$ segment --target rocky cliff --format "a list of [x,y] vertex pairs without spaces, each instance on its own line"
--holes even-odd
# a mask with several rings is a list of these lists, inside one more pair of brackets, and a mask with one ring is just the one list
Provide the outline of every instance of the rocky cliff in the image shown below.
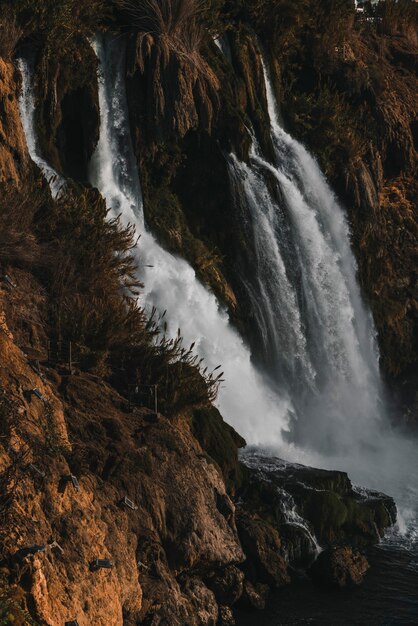
[[[299,468],[288,471],[279,462],[269,473],[255,456],[245,467],[238,467],[237,450],[244,443],[223,421],[214,408],[177,415],[168,419],[145,408],[133,407],[105,379],[63,363],[52,364],[33,344],[43,339],[37,326],[42,318],[42,292],[33,277],[15,268],[12,274],[15,287],[5,284],[0,293],[3,312],[0,336],[1,484],[1,553],[5,609],[23,624],[31,623],[21,607],[28,609],[35,623],[54,626],[76,618],[80,625],[131,624],[226,625],[234,623],[231,607],[238,603],[245,608],[263,608],[268,590],[291,581],[291,563],[310,563],[316,552],[306,533],[287,518],[282,493],[290,493],[323,545],[352,544],[363,547],[378,540],[380,533],[395,520],[394,502],[380,495],[359,497],[344,474]],[[19,326],[20,316],[25,316],[26,330],[31,329],[32,345],[19,346],[28,338]],[[10,331],[6,319],[15,320],[16,336]]]

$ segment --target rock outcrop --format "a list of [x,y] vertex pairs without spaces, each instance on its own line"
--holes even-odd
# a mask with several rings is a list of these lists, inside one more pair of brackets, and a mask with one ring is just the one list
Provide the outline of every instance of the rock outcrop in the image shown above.
[[[218,617],[217,598],[221,604],[232,604],[241,594],[243,574],[235,568],[244,558],[235,525],[234,509],[218,470],[205,457],[185,425],[171,423],[161,417],[155,422],[146,411],[128,413],[125,401],[103,382],[86,374],[67,375],[42,367],[42,375],[33,369],[24,353],[16,346],[4,321],[0,336],[2,404],[2,499],[7,498],[7,522],[2,525],[2,553],[8,555],[12,579],[24,588],[27,602],[40,622],[51,626],[75,618],[82,624],[110,624],[136,623],[140,616],[146,624],[155,612],[168,624],[215,624]],[[114,567],[92,571],[91,564],[96,559],[108,559]],[[207,587],[202,580],[203,576],[212,582]],[[133,504],[122,504],[126,495]],[[71,475],[78,477],[75,486],[70,479]]]
[[327,587],[336,587],[341,589],[355,587],[361,584],[369,568],[367,558],[358,552],[347,547],[345,548],[335,548],[327,550],[321,553],[309,571],[309,575],[316,584]]
[[292,560],[308,560],[315,555],[316,547],[313,540],[315,535],[320,545],[347,544],[362,546],[373,545],[396,520],[396,507],[392,498],[372,491],[359,492],[354,489],[346,473],[337,471],[329,471],[311,468],[249,453],[242,456],[242,461],[249,469],[249,475],[243,486],[241,494],[248,508],[278,530],[283,542],[283,547],[296,557]]

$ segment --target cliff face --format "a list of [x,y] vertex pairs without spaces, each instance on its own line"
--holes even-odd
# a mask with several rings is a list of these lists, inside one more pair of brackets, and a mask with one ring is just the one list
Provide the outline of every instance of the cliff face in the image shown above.
[[19,185],[23,176],[26,176],[31,167],[26,148],[26,143],[19,112],[18,99],[19,80],[17,70],[13,64],[5,61],[0,56],[0,171],[0,182],[4,183],[8,182]]
[[[0,337],[2,434],[1,454],[2,478],[2,556],[8,555],[12,580],[24,590],[27,604],[38,623],[54,625],[77,618],[80,624],[122,624],[136,624],[140,617],[148,616],[148,624],[156,613],[168,624],[216,624],[218,617],[218,607],[214,595],[202,581],[204,576],[242,562],[244,556],[236,532],[234,509],[219,471],[192,436],[186,421],[169,421],[144,410],[129,411],[125,400],[103,381],[88,374],[71,375],[49,368],[40,370],[16,345],[3,315]],[[113,569],[92,571],[90,564],[97,558],[111,560]],[[120,502],[127,496],[134,504],[134,510]],[[23,285],[25,277],[18,273],[14,279]],[[78,477],[76,489],[69,478],[72,474]],[[2,304],[9,295],[2,290]]]

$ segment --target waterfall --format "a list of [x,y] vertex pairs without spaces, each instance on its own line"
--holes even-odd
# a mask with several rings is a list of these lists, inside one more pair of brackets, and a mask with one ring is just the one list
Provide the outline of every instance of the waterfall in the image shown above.
[[[275,163],[265,160],[254,136],[249,165],[229,156],[231,177],[251,253],[252,276],[242,278],[258,329],[268,371],[267,377],[254,366],[249,349],[230,324],[226,310],[198,280],[189,263],[165,251],[146,229],[136,160],[132,149],[125,89],[125,50],[122,40],[113,41],[100,35],[93,44],[99,60],[100,139],[90,166],[90,180],[103,194],[113,217],[120,215],[125,224],[134,224],[141,237],[135,252],[146,290],[142,300],[146,310],[167,311],[170,332],[174,335],[179,327],[187,343],[196,342],[196,349],[210,369],[222,365],[226,381],[220,391],[218,405],[224,417],[253,445],[269,446],[273,453],[291,461],[348,471],[357,483],[388,491],[404,504],[405,529],[417,528],[416,489],[409,477],[418,475],[415,442],[402,439],[385,426],[373,325],[370,316],[362,302],[356,278],[356,264],[350,248],[349,230],[342,210],[312,156],[280,127],[273,92],[265,72]],[[30,155],[50,181],[52,194],[57,195],[65,183],[41,156],[35,132],[35,102],[33,92],[33,68],[22,58],[19,62],[23,85],[19,106]],[[300,524],[290,503],[286,511],[293,523]]]
[[378,355],[372,318],[362,300],[357,278],[357,266],[351,249],[349,228],[343,211],[314,158],[282,128],[271,83],[265,67],[264,73],[275,161],[271,164],[263,156],[257,141],[253,135],[249,165],[242,163],[233,155],[229,156],[230,175],[239,219],[245,230],[253,275],[242,277],[252,315],[257,320],[259,345],[263,348],[264,364],[279,393],[285,390],[292,409],[292,418],[284,435],[286,442],[272,440],[266,451],[290,460],[319,467],[348,471],[354,482],[388,492],[397,499],[403,530],[411,537],[417,538],[416,481],[418,477],[418,459],[415,442],[407,439],[392,429],[387,418],[383,391],[379,373]]
[[32,159],[41,170],[50,184],[51,192],[53,197],[57,197],[60,191],[65,185],[64,179],[45,161],[41,155],[35,130],[35,105],[33,79],[34,72],[32,62],[26,59],[20,58],[17,61],[17,65],[20,71],[22,79],[22,85],[19,100],[19,106],[21,119],[26,138],[27,145],[29,153]]
[[210,369],[221,365],[225,375],[225,384],[220,390],[219,407],[224,417],[252,443],[264,443],[272,439],[281,440],[281,431],[287,427],[290,405],[287,399],[272,391],[252,364],[250,352],[238,334],[231,326],[226,312],[214,296],[197,279],[194,271],[187,262],[165,251],[147,230],[144,221],[143,208],[136,163],[131,142],[126,99],[125,78],[125,50],[120,40],[114,42],[100,35],[93,44],[100,63],[99,78],[99,97],[101,117],[100,139],[91,163],[90,182],[98,188],[106,199],[113,216],[121,214],[124,224],[134,224],[141,237],[136,252],[142,278],[146,287],[142,303],[149,312],[154,307],[161,312],[166,311],[170,332],[174,335],[179,327],[186,342],[195,342],[196,350]]
[[282,129],[268,73],[264,71],[274,157],[274,164],[265,161],[255,137],[253,137],[249,166],[240,162],[231,154],[230,161],[231,179],[248,238],[252,242],[251,259],[254,268],[253,277],[242,278],[258,324],[260,343],[264,348],[264,359],[279,389],[285,389],[290,396],[295,412],[291,425],[290,440],[303,447],[308,446],[322,452],[348,451],[353,445],[367,445],[372,442],[384,413],[373,322],[362,301],[356,277],[357,267],[350,246],[349,229],[343,211],[315,161],[302,146]]

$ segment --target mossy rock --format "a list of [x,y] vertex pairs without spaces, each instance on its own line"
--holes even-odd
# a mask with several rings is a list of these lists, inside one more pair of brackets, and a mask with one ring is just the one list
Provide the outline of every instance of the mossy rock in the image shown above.
[[245,440],[230,426],[224,421],[219,411],[214,407],[207,407],[194,410],[191,419],[192,432],[204,450],[216,463],[220,469],[224,477],[228,490],[234,493],[243,480],[244,469],[238,461],[238,450],[246,445]]
[[314,492],[304,508],[304,513],[307,519],[313,524],[317,537],[321,540],[333,541],[338,536],[338,532],[342,528],[347,519],[348,511],[346,505],[337,494],[328,491],[322,492]]
[[395,522],[396,512],[393,508],[391,500],[377,500],[373,499],[365,501],[356,501],[352,499],[346,499],[347,513],[347,517],[345,525],[348,535],[355,535],[357,545],[364,545],[371,542],[376,542],[384,535],[385,529],[391,526]]

